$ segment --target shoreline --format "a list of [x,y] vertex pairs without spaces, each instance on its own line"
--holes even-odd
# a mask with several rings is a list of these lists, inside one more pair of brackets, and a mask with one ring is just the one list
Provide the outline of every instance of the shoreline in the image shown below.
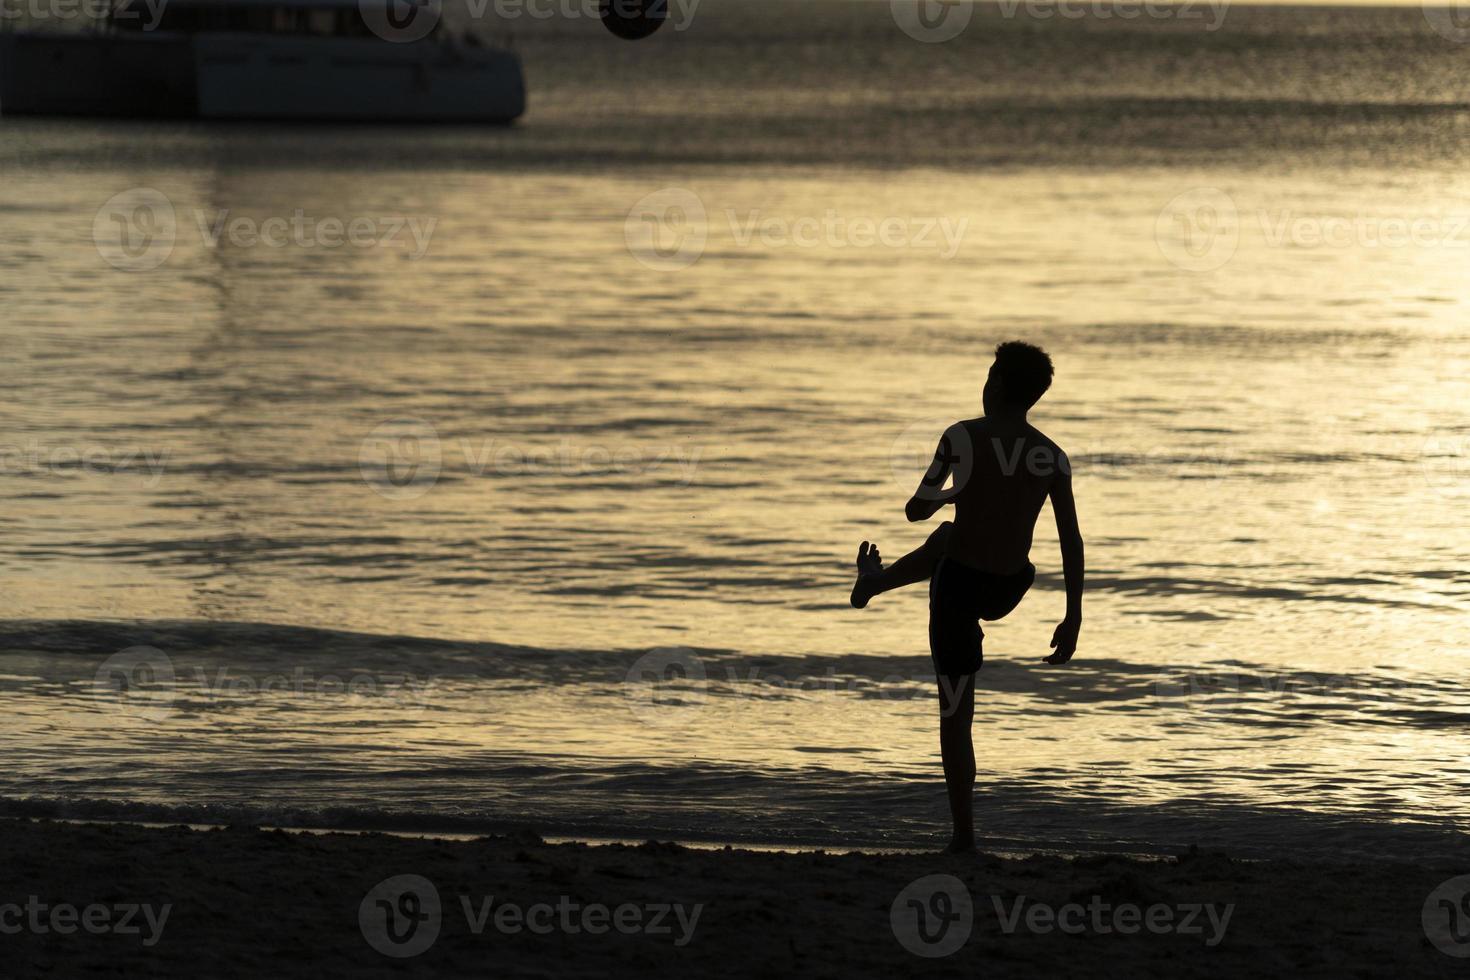
[[[635,836],[542,833],[526,830],[474,831],[450,831],[257,824],[237,824],[214,822],[135,820],[115,818],[0,817],[0,824],[9,821],[48,822],[71,825],[130,826],[158,830],[177,828],[204,832],[243,829],[305,835],[381,836],[408,839],[466,842],[532,833],[544,843],[554,845],[618,846],[635,847],[654,841],[694,851],[747,851],[755,853],[814,854],[858,854],[881,856],[938,854],[941,848],[902,847],[859,844],[850,845],[801,841],[787,842],[675,837],[662,834]],[[1167,848],[1152,852],[1078,848],[1039,844],[1030,846],[978,847],[976,852],[1003,858],[1020,859],[1034,855],[1071,859],[1115,856],[1140,861],[1165,860],[1174,855]],[[1249,856],[1234,859],[1244,862],[1261,862],[1272,858]]]
[[[558,843],[527,833],[460,840],[363,832],[297,832],[0,819],[0,921],[12,976],[71,975],[118,970],[155,976],[254,976],[381,975],[404,966],[423,976],[505,972],[514,975],[746,976],[768,972],[851,977],[913,972],[937,965],[1000,976],[1032,975],[1039,970],[1098,977],[1120,971],[1175,976],[1376,973],[1447,976],[1462,964],[1433,945],[1420,916],[1436,887],[1467,870],[1450,863],[1242,861],[1216,851],[1197,850],[1167,858],[960,855],[697,848],[668,843]],[[124,907],[132,907],[129,932],[119,928]]]
[[[650,836],[689,843],[785,849],[923,849],[944,844],[949,830],[942,771],[933,740],[933,686],[891,682],[909,663],[903,655],[786,653],[775,655],[690,646],[706,676],[702,688],[629,683],[642,656],[626,645],[557,652],[479,641],[314,630],[257,621],[152,620],[135,622],[26,620],[3,624],[5,684],[18,716],[47,718],[62,691],[81,713],[69,728],[68,761],[86,780],[55,769],[54,743],[40,726],[17,739],[13,769],[0,780],[0,816],[368,830],[472,836],[533,830],[560,839],[640,840]],[[976,727],[978,804],[986,809],[981,847],[1004,852],[1170,854],[1196,843],[1248,858],[1470,857],[1465,800],[1450,777],[1433,789],[1418,786],[1417,772],[1457,773],[1452,744],[1437,736],[1470,712],[1464,688],[1404,663],[1348,672],[1342,663],[1323,661],[1330,676],[1252,659],[1225,662],[1212,654],[1185,664],[1099,656],[1061,671],[1032,670],[1001,658],[984,671],[988,708]],[[154,673],[175,683],[119,688],[129,676],[112,658],[141,645],[156,650]],[[402,737],[430,718],[457,734],[445,744],[421,745]],[[565,723],[521,695],[527,682],[556,695]],[[160,744],[172,749],[166,771],[130,763]],[[261,733],[242,742],[214,717],[236,719]],[[1086,740],[1059,766],[1053,740]],[[379,688],[357,695],[340,689],[359,673]],[[1361,772],[1351,761],[1367,754],[1384,762]],[[672,730],[681,742],[676,766],[665,746]],[[519,738],[532,729],[550,734],[544,745]],[[1271,765],[1261,766],[1260,744],[1272,744]],[[405,697],[407,675],[426,686]]]

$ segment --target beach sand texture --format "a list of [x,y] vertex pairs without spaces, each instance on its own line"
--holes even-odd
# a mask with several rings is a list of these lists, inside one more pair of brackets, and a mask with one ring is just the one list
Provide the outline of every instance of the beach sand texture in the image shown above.
[[[1,847],[5,902],[116,906],[131,903],[171,907],[152,948],[146,916],[136,915],[139,935],[40,932],[28,927],[3,939],[8,974],[76,977],[94,975],[316,977],[329,964],[333,975],[594,976],[613,970],[649,976],[894,976],[935,967],[971,976],[1114,975],[1450,976],[1465,963],[1436,950],[1421,928],[1421,909],[1432,891],[1457,869],[1384,864],[1242,862],[1208,850],[1168,859],[960,856],[692,849],[670,844],[617,845],[551,844],[530,833],[465,841],[387,836],[146,827],[134,825],[7,821]],[[432,883],[439,899],[438,934],[413,957],[389,956],[375,949],[359,921],[364,899],[388,877],[414,874]],[[973,927],[957,950],[943,959],[925,960],[907,948],[892,907],[912,884],[933,874],[954,876],[971,898]],[[1089,910],[1081,933],[1027,928],[1037,905],[1059,911],[1070,904],[1109,909],[1100,921],[1112,928],[1121,908],[1167,906],[1177,927],[1192,906],[1205,906],[1190,930],[1102,932]],[[614,915],[631,904],[644,930],[619,932]],[[600,935],[582,928],[600,920],[582,917],[597,905],[611,910]],[[1022,896],[1025,910],[1013,932],[1002,929]],[[544,903],[553,911],[539,919],[529,910]],[[489,902],[482,933],[471,930]],[[1215,924],[1230,907],[1222,935]]]

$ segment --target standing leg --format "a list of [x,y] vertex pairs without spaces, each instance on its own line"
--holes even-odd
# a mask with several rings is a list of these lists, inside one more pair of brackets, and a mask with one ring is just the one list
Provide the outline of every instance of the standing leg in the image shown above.
[[863,608],[873,596],[905,586],[928,580],[939,560],[944,555],[947,542],[953,526],[951,522],[942,522],[922,545],[901,558],[888,568],[884,569],[876,546],[870,546],[865,540],[860,547],[857,560],[859,574],[851,595],[851,604],[857,608]]
[[940,745],[948,798],[954,830],[947,852],[960,852],[974,850],[973,810],[973,789],[976,771],[971,732],[974,708],[974,674],[945,675],[938,676],[940,699]]

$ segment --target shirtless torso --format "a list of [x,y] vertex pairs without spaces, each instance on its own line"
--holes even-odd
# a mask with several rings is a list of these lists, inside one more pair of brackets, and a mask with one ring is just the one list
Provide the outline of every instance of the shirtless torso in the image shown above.
[[[941,502],[955,504],[954,527],[947,540],[946,553],[972,567],[996,574],[1011,574],[1025,565],[1029,558],[1035,524],[1046,499],[1071,467],[1058,445],[1025,420],[1007,419],[995,420],[984,417],[957,422],[945,434],[925,483],[938,489]],[[943,489],[946,477],[954,480],[951,489]]]

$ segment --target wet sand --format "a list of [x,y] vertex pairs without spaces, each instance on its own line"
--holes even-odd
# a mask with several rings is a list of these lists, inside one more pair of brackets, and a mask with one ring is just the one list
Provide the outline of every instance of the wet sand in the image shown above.
[[893,976],[940,968],[970,976],[1069,976],[1456,975],[1467,962],[1441,953],[1425,935],[1420,915],[1435,886],[1467,869],[1433,864],[1244,862],[1220,853],[1194,852],[1159,861],[1114,857],[881,854],[693,849],[665,843],[596,845],[545,842],[533,834],[463,841],[368,834],[306,834],[243,828],[215,830],[4,820],[0,925],[8,975],[299,976],[415,975],[420,976]]

